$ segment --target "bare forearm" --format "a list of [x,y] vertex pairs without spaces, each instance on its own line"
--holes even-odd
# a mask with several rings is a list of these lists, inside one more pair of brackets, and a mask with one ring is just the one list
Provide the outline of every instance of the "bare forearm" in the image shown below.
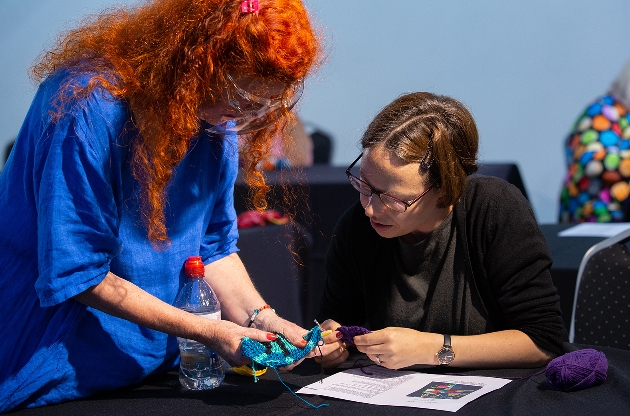
[[[263,306],[265,302],[254,286],[245,268],[237,254],[235,253],[205,266],[206,279],[217,295],[221,303],[222,315],[236,324],[246,326],[254,310]],[[252,327],[264,331],[282,333],[295,345],[301,347],[307,342],[303,338],[307,331],[293,323],[279,317],[269,309],[265,309],[258,314]]]
[[[109,314],[164,333],[185,338],[198,339],[202,336],[201,329],[208,331],[208,326],[199,324],[197,320],[202,319],[172,306],[155,297],[126,280],[122,279],[110,272],[101,283],[75,296],[76,300],[84,304]],[[210,334],[204,334],[207,338]]]
[[[537,367],[547,364],[554,356],[536,345],[525,333],[517,330],[506,330],[497,332],[477,335],[457,336],[451,336],[451,343],[455,356],[454,360],[450,365],[454,367],[485,368],[530,367]],[[445,339],[442,334],[421,332],[409,328],[391,327],[368,334],[355,337],[354,341],[359,351],[366,353],[372,360],[385,366],[394,369],[407,367],[415,364],[432,365],[439,365],[436,354],[441,348]]]
[[246,336],[261,342],[272,340],[274,335],[252,328],[244,328],[231,322],[206,319],[184,311],[170,305],[153,296],[130,282],[109,273],[105,279],[99,284],[74,297],[78,301],[109,314],[170,335],[196,340],[207,345],[233,365],[242,365],[249,362],[242,354],[240,348],[241,339]]
[[[254,309],[259,308],[265,304],[265,302],[254,286],[247,272],[238,255],[234,253],[218,261],[209,264],[205,266],[206,272],[206,279],[217,295],[221,303],[222,315],[233,322],[242,325],[246,325]],[[271,311],[265,311],[264,314],[268,313]]]

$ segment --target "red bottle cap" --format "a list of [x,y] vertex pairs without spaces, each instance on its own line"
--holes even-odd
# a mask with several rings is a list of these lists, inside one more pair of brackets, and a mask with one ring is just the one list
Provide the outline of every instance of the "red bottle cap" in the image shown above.
[[204,277],[205,273],[204,265],[202,261],[201,256],[189,256],[184,265],[186,276],[192,278],[200,278]]

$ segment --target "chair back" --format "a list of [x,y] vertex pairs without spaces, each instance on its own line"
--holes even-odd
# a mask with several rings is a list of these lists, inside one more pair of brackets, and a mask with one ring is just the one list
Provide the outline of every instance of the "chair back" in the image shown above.
[[580,266],[578,273],[574,298],[569,340],[571,342],[630,350],[630,229],[615,236],[608,238],[590,248],[585,254]]
[[319,130],[317,130],[310,134],[313,144],[313,164],[320,164],[329,165],[331,161],[333,145],[333,141],[331,136]]

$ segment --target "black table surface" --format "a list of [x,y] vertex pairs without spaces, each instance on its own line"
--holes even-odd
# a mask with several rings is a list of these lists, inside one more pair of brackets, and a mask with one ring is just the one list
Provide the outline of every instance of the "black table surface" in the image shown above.
[[[152,416],[165,415],[299,415],[303,414],[316,415],[444,415],[449,413],[435,410],[400,407],[377,406],[319,396],[301,395],[314,405],[329,403],[328,407],[313,409],[289,392],[271,369],[256,382],[250,377],[228,374],[223,384],[215,390],[196,392],[183,391],[180,387],[177,372],[173,371],[147,379],[143,384],[96,395],[91,398],[33,409],[25,409],[12,413],[19,416],[117,415]],[[630,415],[630,351],[598,347],[608,358],[607,380],[601,385],[575,392],[563,392],[550,389],[544,373],[525,379],[512,381],[500,389],[487,394],[468,404],[455,413],[459,415]],[[293,391],[320,380],[320,368],[312,359],[308,359],[288,373],[280,373],[282,379]],[[453,368],[442,369],[432,368],[422,372],[445,372],[481,376],[522,378],[539,372],[545,369],[464,370]],[[567,351],[587,347],[566,344]],[[341,369],[349,368],[355,360],[348,360]],[[334,373],[338,370],[325,370],[324,377]]]
[[557,269],[561,269],[578,270],[583,257],[587,250],[594,245],[604,240],[606,237],[559,237],[558,233],[576,225],[577,224],[542,224],[540,227],[551,250],[554,262],[553,267]]

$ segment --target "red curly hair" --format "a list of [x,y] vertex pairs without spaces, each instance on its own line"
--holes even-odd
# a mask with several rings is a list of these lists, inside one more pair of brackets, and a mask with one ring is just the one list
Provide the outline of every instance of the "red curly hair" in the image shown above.
[[[90,81],[87,88],[74,87],[74,97],[88,94],[97,87],[105,88],[113,95],[127,101],[133,114],[133,120],[140,133],[133,145],[132,171],[142,190],[142,213],[146,223],[149,240],[154,244],[169,243],[165,221],[166,188],[176,167],[188,150],[192,138],[199,134],[201,123],[197,115],[198,108],[204,101],[220,96],[229,72],[239,72],[249,76],[290,84],[302,79],[314,68],[320,53],[320,41],[300,0],[259,0],[260,8],[257,13],[241,13],[241,0],[148,0],[134,8],[115,8],[87,18],[79,27],[61,34],[55,46],[41,56],[32,68],[32,77],[39,82],[61,68],[79,71],[88,69],[99,74]],[[263,175],[256,169],[259,163],[269,152],[271,139],[282,127],[290,115],[283,121],[250,135],[242,155],[245,181],[253,188],[253,205],[262,210],[266,205],[265,196],[267,189]]]

